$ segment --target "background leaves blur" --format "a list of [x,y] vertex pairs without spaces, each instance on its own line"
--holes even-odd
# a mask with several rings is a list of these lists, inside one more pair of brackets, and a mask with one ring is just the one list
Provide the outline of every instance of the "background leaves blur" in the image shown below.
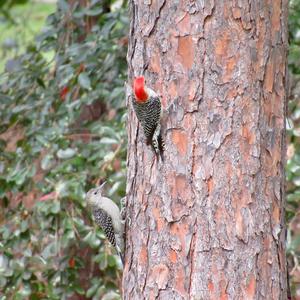
[[287,129],[287,163],[286,167],[287,187],[287,198],[286,213],[288,230],[287,241],[287,249],[292,293],[295,299],[300,299],[300,267],[299,263],[300,255],[300,0],[290,0],[289,25],[289,73],[290,71],[289,81],[290,95],[288,104]]
[[[110,246],[106,244],[103,233],[93,226],[84,201],[85,191],[104,180],[108,180],[107,195],[118,201],[125,194],[125,181],[126,149],[124,83],[126,76],[126,55],[128,19],[124,1],[68,1],[60,0],[54,13],[47,18],[45,27],[35,40],[22,46],[24,50],[22,54],[9,59],[0,78],[0,196],[1,200],[0,255],[0,299],[101,299],[118,299],[118,286],[120,275],[120,262]],[[7,26],[18,26],[12,21],[14,6],[1,5],[6,12],[2,17]],[[24,41],[16,39],[16,45]]]
[[[85,191],[104,180],[108,180],[107,195],[118,201],[125,194],[126,150],[124,83],[127,70],[126,62],[128,17],[125,1],[97,0],[59,0],[56,7],[52,5],[39,9],[36,3],[29,0],[9,1],[0,0],[0,26],[5,32],[0,39],[2,44],[0,55],[8,61],[0,66],[4,72],[0,76],[0,274],[0,299],[119,299],[120,262],[111,247],[106,244],[102,230],[94,228],[84,202]],[[300,126],[300,0],[290,1],[289,29],[290,33],[289,68],[290,72],[290,96],[288,110],[287,189],[288,255],[293,294],[300,297]],[[39,30],[39,23],[33,24],[35,9],[55,12],[49,15],[43,29]],[[23,12],[27,10],[31,13],[30,17]],[[28,37],[23,37],[27,29]],[[39,35],[34,32],[38,27]]]

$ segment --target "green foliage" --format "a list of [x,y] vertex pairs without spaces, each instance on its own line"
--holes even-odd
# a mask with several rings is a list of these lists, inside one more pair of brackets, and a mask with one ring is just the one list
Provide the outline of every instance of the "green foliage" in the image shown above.
[[[69,6],[66,1],[59,0],[57,12],[48,17],[47,27],[34,44],[29,45],[24,54],[8,62],[6,72],[0,76],[0,195],[2,210],[0,233],[0,299],[66,299],[75,294],[82,295],[92,299],[120,299],[116,293],[120,262],[115,252],[105,243],[102,231],[93,226],[84,200],[85,192],[100,181],[109,180],[107,195],[117,200],[125,194],[126,139],[125,124],[124,81],[126,77],[126,45],[121,41],[127,33],[128,21],[124,5],[111,10],[112,1],[92,1],[90,7]],[[45,59],[45,53],[55,51],[55,58],[51,63]]]
[[9,9],[14,6],[17,5],[24,4],[30,1],[28,0],[0,0],[0,9],[4,10],[5,9]]
[[[35,36],[40,32],[47,16],[55,11],[55,4],[51,3],[37,2],[33,0],[23,1],[10,1],[4,0],[0,6],[0,72],[4,71],[5,60],[12,58],[26,51],[26,45],[34,40]],[[53,56],[53,53],[43,53],[49,59]]]
[[290,39],[289,58],[289,67],[292,73],[295,74],[300,75],[300,20],[300,1],[298,0],[291,0],[290,3],[289,24],[289,35]]
[[300,144],[299,140],[300,132],[299,128],[300,124],[300,108],[299,104],[300,72],[300,28],[300,0],[294,0],[290,2],[289,27],[290,46],[289,51],[290,87],[291,87],[288,105],[289,111],[288,110],[287,130],[289,141],[287,154],[288,158],[286,169],[286,172],[288,184],[288,200],[287,215],[289,220],[294,217],[299,205],[300,185]]
[[289,107],[287,124],[288,144],[286,172],[287,180],[287,197],[286,214],[288,223],[287,248],[291,285],[293,295],[299,294],[300,286],[299,284],[300,280],[299,276],[300,272],[299,262],[300,258],[300,245],[299,230],[300,220],[299,216],[300,210],[300,142],[299,138],[300,136],[300,79],[300,0],[291,0],[290,3],[289,26],[289,31],[290,45],[289,50],[290,90],[290,94],[288,106]]

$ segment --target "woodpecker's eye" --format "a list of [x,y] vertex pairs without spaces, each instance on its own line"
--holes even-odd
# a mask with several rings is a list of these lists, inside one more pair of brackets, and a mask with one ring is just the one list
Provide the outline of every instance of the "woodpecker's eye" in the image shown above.
[[98,191],[95,191],[94,194],[94,195],[98,195],[97,194]]

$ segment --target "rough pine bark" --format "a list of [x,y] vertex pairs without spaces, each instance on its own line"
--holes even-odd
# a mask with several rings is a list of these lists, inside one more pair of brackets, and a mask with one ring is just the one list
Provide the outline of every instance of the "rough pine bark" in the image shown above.
[[144,143],[144,135],[132,109],[131,97],[128,92],[128,152],[127,215],[130,219],[130,227],[127,223],[127,244],[126,261],[123,277],[123,299],[287,299],[284,208],[285,200],[284,185],[285,129],[287,27],[288,0],[269,0],[194,1],[180,0],[130,0],[131,20],[128,56],[130,85],[134,76],[145,75],[148,85],[161,94],[164,108],[168,108],[163,120],[163,131],[167,149],[163,163],[157,161],[151,148]]

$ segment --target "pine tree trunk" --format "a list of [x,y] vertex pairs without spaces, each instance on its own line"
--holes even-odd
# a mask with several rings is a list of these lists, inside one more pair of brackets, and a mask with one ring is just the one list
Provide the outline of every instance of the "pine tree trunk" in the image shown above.
[[164,163],[157,162],[151,148],[144,143],[144,135],[133,112],[130,95],[128,99],[128,133],[129,137],[128,156],[127,215],[132,222],[127,228],[127,245],[126,262],[123,277],[123,299],[287,299],[284,208],[285,201],[284,186],[285,130],[287,27],[288,1],[247,0],[235,1],[198,1],[168,0],[142,1],[132,0],[130,4],[132,17],[128,55],[130,84],[133,77],[143,74],[149,86],[161,94],[164,108],[169,107],[163,120],[163,129],[167,150],[164,157]]

